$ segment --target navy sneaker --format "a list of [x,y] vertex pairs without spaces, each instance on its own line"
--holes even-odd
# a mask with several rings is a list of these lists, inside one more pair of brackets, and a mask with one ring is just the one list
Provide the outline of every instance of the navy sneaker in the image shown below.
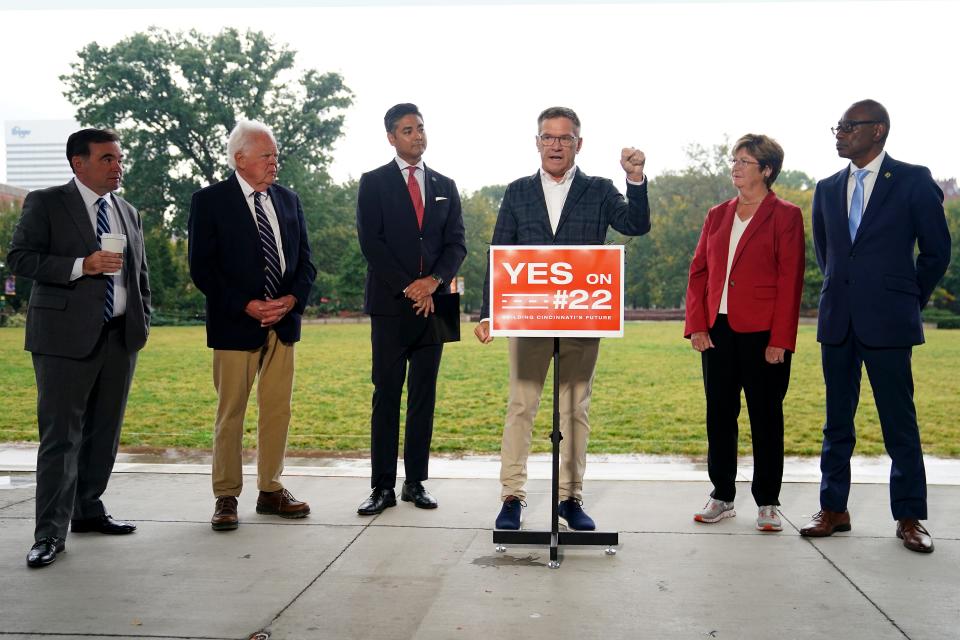
[[569,529],[581,531],[592,531],[596,529],[595,522],[582,510],[582,501],[574,498],[570,498],[559,503],[558,514],[559,518],[564,520]]
[[526,506],[524,502],[515,496],[508,496],[503,502],[501,510],[496,519],[495,528],[507,530],[519,530],[522,519],[522,508]]

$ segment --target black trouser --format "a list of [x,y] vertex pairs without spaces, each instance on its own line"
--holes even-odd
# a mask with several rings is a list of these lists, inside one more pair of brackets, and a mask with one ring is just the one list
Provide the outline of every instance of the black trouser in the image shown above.
[[701,353],[707,409],[706,419],[708,442],[708,473],[714,488],[711,496],[719,501],[734,501],[736,490],[738,435],[738,418],[741,408],[740,395],[742,390],[746,398],[751,428],[754,464],[752,492],[757,505],[778,505],[783,471],[783,440],[784,426],[782,406],[789,382],[791,352],[785,352],[783,364],[768,364],[764,358],[770,335],[769,331],[745,333],[734,332],[729,326],[726,315],[720,314],[709,333],[715,346]]
[[[404,440],[404,466],[406,481],[422,481],[428,478],[429,453],[432,436],[437,377],[442,353],[443,344],[402,344],[397,318],[392,316],[371,316],[372,368],[372,381],[374,385],[372,404],[371,437],[372,488],[393,488],[396,484],[400,405],[404,381],[407,380],[407,407]],[[406,370],[409,361],[409,378]]]
[[116,457],[123,417],[138,354],[128,351],[124,343],[123,322],[115,321],[104,327],[100,339],[89,357],[78,359],[39,354],[32,354],[38,391],[38,421],[40,441],[37,463],[36,516],[35,539],[53,536],[65,538],[70,520],[98,517],[106,513],[100,498],[106,489]]

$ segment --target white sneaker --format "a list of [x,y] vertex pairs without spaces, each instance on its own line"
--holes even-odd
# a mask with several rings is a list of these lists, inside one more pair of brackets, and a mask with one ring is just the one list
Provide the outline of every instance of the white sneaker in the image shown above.
[[777,506],[772,505],[759,506],[756,528],[761,531],[782,531],[782,524],[777,512]]
[[713,498],[710,498],[705,505],[702,510],[694,514],[694,520],[698,522],[707,523],[715,523],[725,518],[732,517],[736,515],[733,502],[720,501]]

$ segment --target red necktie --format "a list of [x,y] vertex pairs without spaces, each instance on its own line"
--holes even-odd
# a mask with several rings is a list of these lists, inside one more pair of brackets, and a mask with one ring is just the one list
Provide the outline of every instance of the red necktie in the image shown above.
[[420,188],[415,176],[416,166],[408,166],[409,174],[407,184],[408,188],[417,217],[418,228],[422,228],[424,213],[424,204]]

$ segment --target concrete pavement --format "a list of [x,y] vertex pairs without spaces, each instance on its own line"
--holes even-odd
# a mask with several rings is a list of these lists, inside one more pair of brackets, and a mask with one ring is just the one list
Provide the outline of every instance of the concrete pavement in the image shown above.
[[[30,571],[23,562],[32,539],[34,503],[30,458],[35,448],[1,445],[0,450],[0,640],[89,638],[224,639],[260,637],[277,639],[698,638],[754,638],[935,639],[960,637],[960,462],[928,458],[930,521],[937,550],[930,556],[908,552],[896,538],[889,510],[885,459],[857,459],[850,505],[853,531],[820,540],[802,539],[796,531],[817,508],[816,462],[789,460],[782,498],[783,533],[765,535],[753,529],[756,513],[747,483],[738,484],[737,517],[712,525],[696,524],[691,517],[710,491],[703,466],[685,459],[611,456],[590,459],[584,505],[603,529],[620,531],[618,555],[606,556],[600,547],[561,548],[561,568],[547,570],[548,549],[522,546],[495,553],[490,528],[499,506],[495,458],[433,459],[428,486],[441,503],[436,511],[417,510],[404,502],[374,518],[360,518],[354,510],[369,490],[364,460],[291,460],[285,477],[288,488],[314,508],[310,518],[291,522],[255,513],[255,477],[249,476],[240,502],[241,526],[236,532],[212,532],[209,468],[202,459],[180,464],[161,459],[122,455],[104,500],[113,515],[138,522],[133,536],[69,535],[66,552],[51,567]],[[550,510],[547,457],[535,458],[524,528],[547,528]]]

